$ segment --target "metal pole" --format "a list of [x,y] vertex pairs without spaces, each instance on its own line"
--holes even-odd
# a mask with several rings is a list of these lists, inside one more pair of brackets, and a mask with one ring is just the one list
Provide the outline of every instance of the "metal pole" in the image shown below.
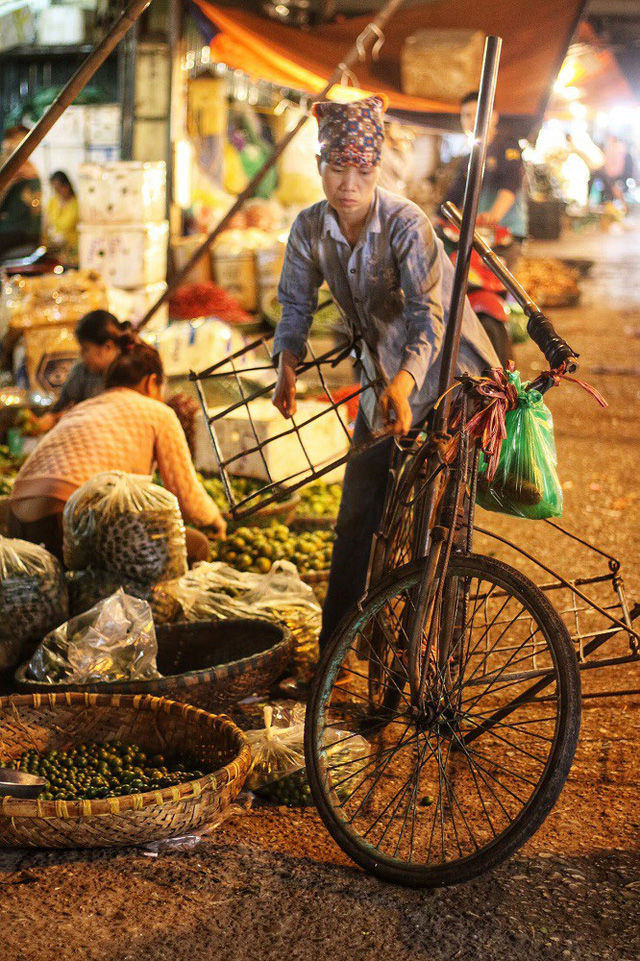
[[[475,224],[484,169],[488,134],[493,108],[502,40],[494,35],[486,39],[473,142],[465,190],[462,218],[449,315],[444,341],[439,385],[437,395],[441,396],[450,389],[456,371],[469,269],[474,237]],[[451,405],[451,394],[447,392],[436,412],[434,430],[445,431],[448,422]]]
[[149,5],[152,0],[133,0],[115,23],[110,31],[79,68],[37,123],[12,154],[0,170],[0,193],[25,162],[65,110],[73,101],[142,13]]
[[[257,188],[289,144],[309,119],[309,115],[303,115],[293,129],[276,144],[273,151],[219,223],[172,279],[164,293],[141,320],[137,327],[139,331],[148,323],[160,306],[170,298],[174,291],[183,281],[202,255],[211,245],[249,198],[253,196]],[[313,101],[325,99],[331,89],[356,62],[363,59],[368,48],[380,43],[380,33],[389,19],[405,1],[403,0],[389,0],[375,19],[364,29],[345,58],[333,71],[326,85],[320,93],[309,99]]]
[[131,161],[133,157],[134,140],[136,68],[139,26],[138,20],[124,38],[119,51],[120,55],[120,95],[122,107],[121,138],[121,159]]

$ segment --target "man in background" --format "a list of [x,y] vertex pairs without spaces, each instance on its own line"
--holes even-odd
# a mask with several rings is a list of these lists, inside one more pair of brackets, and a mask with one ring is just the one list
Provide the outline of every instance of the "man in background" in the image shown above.
[[[478,208],[478,225],[490,227],[499,225],[509,230],[513,237],[513,242],[506,250],[504,258],[510,268],[517,262],[528,229],[524,185],[524,166],[519,145],[516,139],[503,135],[499,130],[499,113],[494,109],[490,123],[484,177]],[[473,136],[478,102],[478,91],[466,95],[461,101],[460,118],[462,129],[469,139]],[[459,169],[446,199],[462,208],[467,171],[466,159]]]

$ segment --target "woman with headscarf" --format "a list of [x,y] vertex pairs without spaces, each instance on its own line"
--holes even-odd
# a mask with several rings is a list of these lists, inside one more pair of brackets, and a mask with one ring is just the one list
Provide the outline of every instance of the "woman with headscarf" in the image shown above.
[[[319,126],[319,170],[326,199],[302,211],[291,229],[279,291],[282,315],[273,348],[279,371],[273,402],[286,418],[296,411],[296,366],[303,357],[321,283],[326,281],[352,333],[362,339],[362,364],[370,378],[380,369],[388,383],[378,403],[370,390],[362,394],[352,445],[361,446],[379,427],[392,422],[394,434],[403,435],[414,425],[423,423],[437,398],[443,341],[452,289],[453,268],[423,211],[416,205],[378,186],[382,147],[384,98],[376,96],[347,104],[317,103],[313,110]],[[350,459],[346,469],[327,596],[323,612],[321,645],[325,645],[345,613],[363,595],[371,541],[380,524],[393,442],[389,438]],[[457,371],[476,375],[499,361],[471,306],[466,301]]]

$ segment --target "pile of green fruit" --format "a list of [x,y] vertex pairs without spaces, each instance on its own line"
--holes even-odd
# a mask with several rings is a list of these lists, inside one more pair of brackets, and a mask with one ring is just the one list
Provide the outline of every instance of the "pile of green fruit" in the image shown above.
[[293,563],[301,575],[324,571],[329,569],[333,547],[334,533],[328,530],[292,531],[286,525],[274,524],[268,527],[239,527],[226,541],[213,541],[211,546],[212,552],[211,559],[221,561],[241,571],[248,571],[265,574],[269,572],[274,561],[285,559]]
[[297,512],[299,517],[308,516],[312,517],[333,518],[337,517],[342,493],[342,486],[338,483],[328,483],[318,482],[300,489],[301,502]]
[[6,445],[0,445],[0,496],[8,496],[11,494],[15,478],[26,458],[14,456]]
[[310,788],[305,768],[304,767],[268,784],[257,792],[262,796],[274,802],[289,806],[309,806],[313,804]]
[[[309,806],[314,803],[309,784],[306,769],[303,767],[265,785],[255,792],[261,796],[271,801],[288,806]],[[334,791],[341,802],[346,802],[359,784],[354,775],[345,779],[344,772],[340,777],[341,782]],[[349,774],[352,767],[346,765],[345,769]],[[357,762],[353,766],[357,771]]]
[[10,762],[7,767],[42,777],[49,783],[46,790],[38,796],[42,800],[66,800],[71,801],[110,798],[159,790],[204,777],[202,770],[188,770],[184,763],[159,755],[149,757],[135,744],[124,744],[118,740],[81,744],[66,751],[52,750],[40,755],[34,750],[27,751],[16,761]]
[[[209,495],[216,503],[219,508],[224,511],[229,510],[229,503],[221,479],[217,477],[207,478],[202,477],[201,481],[205,489]],[[231,482],[231,486],[234,494],[238,502],[244,499],[263,487],[268,482],[257,480],[252,478],[234,477]]]

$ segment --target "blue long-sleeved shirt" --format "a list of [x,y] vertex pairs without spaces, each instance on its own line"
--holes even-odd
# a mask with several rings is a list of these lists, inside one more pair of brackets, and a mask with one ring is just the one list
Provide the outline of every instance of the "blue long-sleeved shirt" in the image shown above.
[[[336,214],[325,199],[299,213],[289,236],[279,290],[282,315],[274,340],[274,356],[286,349],[302,360],[317,300],[318,289],[325,280],[341,311],[348,333],[360,336],[365,345],[362,361],[367,377],[376,377],[376,364],[389,381],[403,368],[411,374],[416,385],[410,398],[415,423],[422,419],[436,400],[444,334],[452,288],[454,269],[426,216],[414,203],[381,188],[377,188],[372,207],[357,244],[352,248],[343,235]],[[488,366],[497,366],[499,361],[470,304],[466,301],[457,371],[479,374]],[[361,406],[370,426],[379,427],[375,397],[369,389],[361,396]]]

